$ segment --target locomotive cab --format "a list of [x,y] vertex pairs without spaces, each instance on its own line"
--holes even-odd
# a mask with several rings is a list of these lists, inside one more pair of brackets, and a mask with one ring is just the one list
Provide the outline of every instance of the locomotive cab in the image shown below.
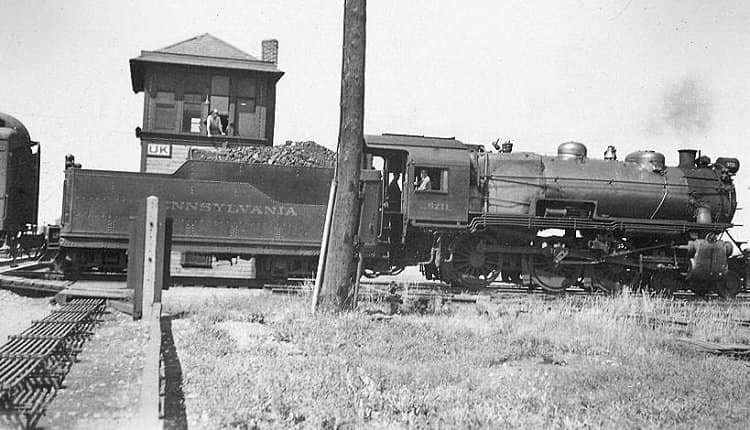
[[469,187],[469,165],[470,161],[466,150],[445,151],[439,155],[430,149],[415,148],[409,152],[409,157],[407,169],[407,180],[409,185],[406,190],[407,200],[407,219],[409,224],[419,227],[465,228],[468,218],[469,195],[467,191]]
[[[396,149],[370,148],[365,155],[365,165],[360,180],[364,199],[362,211],[364,216],[368,221],[368,227],[366,232],[360,232],[361,239],[368,237],[374,242],[396,246],[403,243],[404,202],[406,197],[403,191],[406,185],[405,176],[407,152]],[[377,184],[371,184],[373,178],[377,178]]]
[[[368,263],[369,270],[381,273],[394,273],[399,268],[429,259],[433,241],[432,231],[436,229],[465,229],[468,222],[469,193],[470,160],[468,146],[452,138],[440,138],[405,135],[385,134],[365,136],[365,169],[378,171],[381,182],[376,205],[369,203],[375,193],[365,193],[360,230],[360,236]],[[378,224],[370,221],[377,206]],[[379,233],[373,236],[370,230],[377,224]]]
[[[397,215],[402,217],[404,225],[431,227],[438,225],[443,226],[461,228],[466,226],[468,218],[468,197],[470,162],[466,145],[452,138],[440,138],[405,135],[386,134],[378,136],[365,136],[366,155],[383,157],[383,199],[381,207],[384,218],[388,215]],[[396,190],[396,184],[400,189],[401,194],[399,200]]]

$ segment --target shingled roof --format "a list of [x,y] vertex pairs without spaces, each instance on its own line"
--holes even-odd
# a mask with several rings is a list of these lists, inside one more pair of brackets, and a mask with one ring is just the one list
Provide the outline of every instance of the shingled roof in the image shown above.
[[144,90],[144,69],[146,64],[169,64],[253,71],[272,74],[276,81],[284,74],[273,62],[263,61],[208,33],[200,35],[154,51],[141,51],[141,55],[130,60],[131,76],[133,91],[137,93]]
[[204,34],[182,41],[154,51],[160,53],[166,53],[218,58],[259,61],[257,58],[208,33]]

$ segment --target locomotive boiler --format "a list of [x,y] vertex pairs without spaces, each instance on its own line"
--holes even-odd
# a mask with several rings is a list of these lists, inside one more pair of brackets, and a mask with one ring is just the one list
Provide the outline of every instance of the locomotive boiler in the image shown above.
[[731,178],[737,171],[739,163],[736,159],[719,158],[715,169],[708,166],[697,167],[695,150],[680,150],[680,166],[667,169],[663,154],[652,151],[639,151],[628,155],[622,163],[614,159],[604,160],[588,159],[585,145],[574,142],[560,144],[557,156],[544,156],[526,153],[484,154],[487,203],[484,212],[503,214],[518,213],[552,217],[557,216],[566,217],[605,218],[610,217],[653,220],[693,221],[706,224],[730,222],[736,209],[735,191]]
[[[549,156],[526,152],[513,152],[509,143],[498,152],[485,152],[483,147],[448,139],[398,135],[366,136],[367,167],[381,165],[379,187],[372,184],[364,202],[360,230],[368,276],[396,272],[406,265],[420,264],[425,277],[468,287],[486,285],[499,277],[508,282],[558,291],[574,286],[614,291],[625,285],[642,286],[668,293],[685,287],[701,293],[713,292],[732,297],[741,289],[747,265],[744,253],[733,254],[733,243],[718,239],[729,229],[737,204],[733,178],[740,166],[737,158],[718,158],[714,162],[692,150],[680,150],[678,166],[665,166],[665,155],[652,151],[637,151],[618,161],[611,147],[603,159],[589,158],[585,145],[570,141],[559,146],[557,155]],[[395,202],[388,181],[405,173],[399,189],[403,191]],[[414,186],[420,175],[430,177],[430,189]]]

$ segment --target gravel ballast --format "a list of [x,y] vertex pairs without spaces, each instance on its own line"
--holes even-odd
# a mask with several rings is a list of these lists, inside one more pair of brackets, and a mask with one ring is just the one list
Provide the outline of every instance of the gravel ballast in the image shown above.
[[55,308],[50,302],[50,297],[38,298],[24,297],[7,290],[0,290],[0,315],[2,319],[2,323],[0,323],[0,345],[6,343],[8,336],[14,335],[19,333],[30,326],[33,320],[38,320],[43,318]]

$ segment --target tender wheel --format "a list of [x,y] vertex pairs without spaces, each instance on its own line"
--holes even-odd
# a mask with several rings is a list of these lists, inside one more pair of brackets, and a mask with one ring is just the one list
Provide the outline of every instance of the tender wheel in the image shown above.
[[459,237],[453,245],[452,254],[453,271],[455,272],[455,276],[454,283],[459,286],[471,288],[481,288],[485,287],[495,280],[500,273],[499,268],[499,261],[494,255],[487,253],[487,248],[496,244],[496,242],[492,237],[474,234],[475,235],[466,235]]
[[53,265],[56,272],[63,274],[64,279],[73,280],[77,280],[80,276],[82,269],[80,265],[77,253],[69,253],[62,251],[56,255]]
[[583,271],[581,265],[571,264],[557,264],[550,258],[532,255],[528,257],[528,266],[531,277],[534,282],[543,289],[552,292],[560,292],[570,287],[579,283]]

